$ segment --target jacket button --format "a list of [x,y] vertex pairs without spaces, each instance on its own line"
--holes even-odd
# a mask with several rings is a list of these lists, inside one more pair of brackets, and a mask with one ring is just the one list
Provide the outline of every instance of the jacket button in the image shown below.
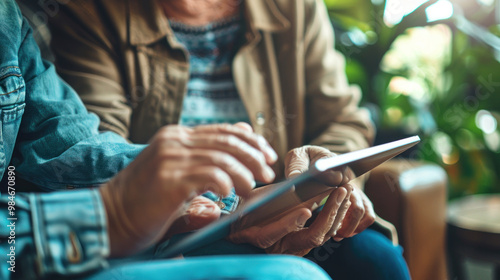
[[265,119],[264,113],[262,112],[258,112],[256,115],[256,123],[261,126],[265,124],[266,120]]
[[221,209],[224,209],[226,206],[224,202],[220,201],[216,202],[217,206]]

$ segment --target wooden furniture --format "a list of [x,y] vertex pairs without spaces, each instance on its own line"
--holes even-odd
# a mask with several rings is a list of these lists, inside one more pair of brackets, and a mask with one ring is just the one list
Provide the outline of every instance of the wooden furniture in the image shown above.
[[448,211],[448,247],[450,254],[450,260],[453,274],[453,278],[458,280],[467,279],[467,275],[463,265],[466,259],[478,261],[491,264],[494,268],[493,279],[497,280],[500,279],[500,194],[496,195],[476,195],[463,198],[452,202]]

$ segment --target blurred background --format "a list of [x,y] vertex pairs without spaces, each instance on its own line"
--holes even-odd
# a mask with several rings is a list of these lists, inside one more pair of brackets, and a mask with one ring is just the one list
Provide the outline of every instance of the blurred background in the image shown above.
[[500,0],[325,0],[335,32],[336,46],[346,57],[347,74],[350,82],[361,86],[364,93],[364,104],[371,112],[378,128],[377,144],[417,134],[423,139],[420,145],[403,156],[407,158],[432,162],[442,167],[448,175],[447,193],[448,199],[446,246],[450,279],[500,279],[500,186],[499,182],[500,158],[500,132],[498,126],[500,114]]
[[[372,171],[364,190],[373,202],[377,213],[395,226],[399,243],[404,249],[404,255],[414,280],[451,279],[500,280],[500,130],[498,126],[500,117],[500,0],[324,0],[328,8],[336,39],[336,48],[346,56],[346,70],[350,83],[359,85],[363,91],[363,105],[370,110],[378,129],[375,145],[413,135],[419,135],[422,141],[418,146],[404,154],[402,159],[392,160]],[[53,60],[50,50],[50,31],[46,24],[49,18],[57,13],[59,0],[17,0],[34,29],[34,35],[46,59]]]
[[[360,85],[364,93],[364,106],[370,110],[378,128],[377,144],[417,134],[422,138],[421,144],[404,155],[407,159],[432,162],[442,167],[448,176],[447,187],[448,204],[447,208],[446,247],[448,279],[500,279],[500,186],[499,182],[500,166],[500,132],[498,126],[500,115],[500,0],[325,0],[336,35],[336,48],[346,56],[347,75],[351,83]],[[406,257],[415,278],[417,266],[413,265],[407,253]],[[421,253],[429,255],[429,250],[421,247]]]
[[406,157],[434,162],[442,166],[449,176],[448,194],[450,199],[472,194],[491,193],[500,193],[499,175],[500,167],[500,132],[498,128],[500,105],[500,64],[500,5],[500,1],[487,0],[325,0],[336,34],[336,46],[347,58],[347,72],[350,82],[361,86],[364,93],[364,105],[371,110],[378,127],[378,136],[375,142],[382,143],[418,133],[423,140],[416,150],[406,153]]

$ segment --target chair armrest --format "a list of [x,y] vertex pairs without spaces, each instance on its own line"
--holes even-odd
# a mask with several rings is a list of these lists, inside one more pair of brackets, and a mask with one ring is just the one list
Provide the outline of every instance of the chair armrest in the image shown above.
[[383,164],[372,171],[365,185],[365,192],[372,201],[376,212],[379,216],[393,224],[397,230],[400,244],[404,249],[404,256],[408,264],[413,279],[446,279],[447,275],[446,266],[445,241],[447,193],[447,176],[444,170],[438,165],[411,160],[395,159]]

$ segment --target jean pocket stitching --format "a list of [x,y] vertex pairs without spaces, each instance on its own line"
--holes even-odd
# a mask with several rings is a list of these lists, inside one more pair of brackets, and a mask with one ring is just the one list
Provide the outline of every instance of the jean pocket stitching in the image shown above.
[[[17,91],[21,90],[24,86],[17,88],[9,92],[1,94],[0,95],[1,96],[9,95]],[[21,77],[20,75],[17,77]],[[15,76],[17,76],[16,74]]]
[[25,92],[26,85],[21,72],[20,68],[16,66],[8,66],[6,67],[0,68],[0,86],[1,84],[0,97],[3,99],[0,103],[0,108],[8,108],[14,105],[24,103],[25,96]]
[[6,109],[2,109],[1,112],[1,119],[4,124],[10,123],[15,121],[22,117],[26,104],[22,103],[23,104],[19,104],[12,108]]
[[[20,69],[18,66],[8,66],[0,69],[0,80],[8,77],[13,75],[17,76],[21,76]],[[14,73],[5,74],[3,73],[7,73],[10,71],[6,71],[10,69],[14,69]]]

